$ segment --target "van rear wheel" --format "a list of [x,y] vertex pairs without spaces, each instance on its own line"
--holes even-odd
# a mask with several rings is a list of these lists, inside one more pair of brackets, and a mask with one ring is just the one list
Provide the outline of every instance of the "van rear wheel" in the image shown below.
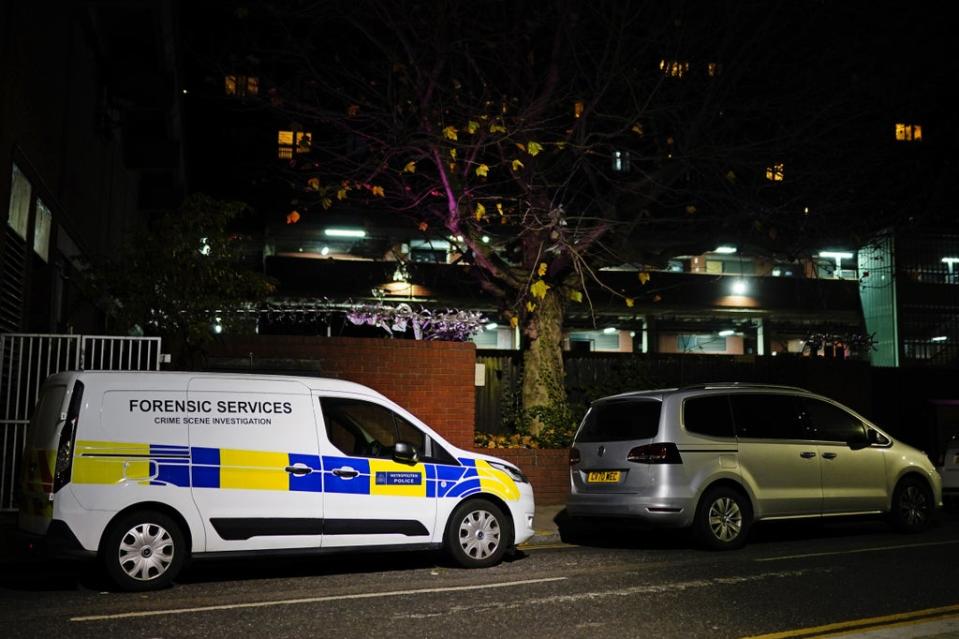
[[472,499],[459,505],[453,512],[448,522],[445,537],[446,550],[457,563],[466,568],[479,568],[493,566],[501,561],[513,538],[511,522],[497,505],[485,499]]
[[184,535],[179,525],[169,516],[159,512],[144,510],[126,514],[112,522],[102,541],[99,555],[108,576],[123,591],[145,591],[167,587],[178,574],[184,564],[187,552]]
[[738,491],[724,486],[718,486],[707,491],[699,502],[693,526],[695,534],[706,547],[716,550],[729,550],[741,548],[745,544],[752,521],[752,512],[751,505],[747,497]]

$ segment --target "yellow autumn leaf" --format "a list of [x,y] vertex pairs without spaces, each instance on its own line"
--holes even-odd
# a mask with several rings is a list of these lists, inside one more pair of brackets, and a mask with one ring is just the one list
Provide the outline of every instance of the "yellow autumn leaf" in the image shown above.
[[546,262],[541,262],[538,267],[537,272],[538,276],[542,277],[546,274],[548,266]]
[[486,163],[481,163],[475,170],[476,176],[486,177],[489,171],[489,167]]
[[322,198],[321,203],[324,209],[325,210],[329,209],[332,205],[332,201],[329,197],[326,197]]
[[469,120],[467,124],[467,129],[468,133],[473,134],[477,131],[480,125],[477,121]]
[[474,213],[474,216],[477,221],[481,221],[485,217],[486,211],[485,206],[481,203],[477,203]]
[[315,191],[320,189],[320,182],[318,178],[314,177],[307,181],[308,187]]
[[382,186],[372,186],[371,191],[374,196],[383,197],[386,195]]
[[457,166],[455,162],[449,162],[448,164],[450,172],[456,173],[456,166]]
[[503,204],[499,201],[496,205],[497,211],[500,216],[504,216],[504,211]]
[[524,167],[524,164],[518,159],[514,159],[512,162],[512,167],[513,171],[518,171],[519,169]]
[[570,290],[568,296],[570,300],[578,303],[582,303],[583,295],[581,291],[575,290]]
[[450,148],[449,153],[450,157],[455,160],[457,157],[457,150],[454,148]]
[[447,139],[455,141],[458,139],[458,132],[456,128],[452,126],[448,126],[443,129],[442,133]]
[[530,301],[527,301],[526,306],[527,311],[531,313],[534,312],[536,308],[536,304]]
[[687,214],[695,214],[698,210],[696,206],[691,204],[687,205],[685,209]]
[[638,275],[639,281],[640,281],[642,285],[644,285],[649,281],[650,277],[650,273],[645,271],[641,271]]
[[519,321],[518,317],[514,316],[510,318],[510,323],[511,327],[515,328],[519,325]]
[[416,171],[416,162],[414,161],[409,161],[404,167],[403,171],[407,173],[415,173]]
[[632,126],[631,130],[638,135],[643,136],[644,134],[644,130],[642,124],[637,122],[637,123]]
[[492,122],[489,127],[489,133],[507,133],[506,127],[501,124],[496,122]]
[[520,143],[515,143],[516,148],[520,150],[521,151],[526,151],[526,147],[524,144]]
[[725,178],[731,183],[736,181],[736,176],[735,172],[731,170],[726,173]]
[[341,188],[337,190],[337,194],[336,195],[338,200],[345,200],[347,197],[347,189],[343,188]]
[[559,150],[564,150],[567,145],[566,141],[561,141],[556,143],[556,148]]
[[626,304],[626,306],[630,308],[634,307],[634,299],[629,297],[625,297],[624,300]]
[[530,291],[536,298],[543,299],[551,287],[543,279],[539,279],[530,286]]
[[538,143],[533,141],[529,141],[527,145],[527,151],[530,156],[535,156],[543,150],[543,146]]

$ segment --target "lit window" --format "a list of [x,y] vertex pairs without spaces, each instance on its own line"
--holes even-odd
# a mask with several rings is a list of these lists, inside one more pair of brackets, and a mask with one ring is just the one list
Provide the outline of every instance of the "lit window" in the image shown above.
[[706,67],[708,77],[715,77],[719,75],[721,68],[719,64],[714,62],[709,62]]
[[29,181],[14,163],[12,170],[11,193],[8,210],[8,222],[10,226],[19,236],[25,240],[27,235],[32,186]]
[[224,89],[226,95],[237,96],[253,96],[258,94],[258,77],[241,75],[226,75],[224,78]]
[[690,65],[689,62],[676,60],[666,60],[664,59],[660,61],[659,68],[666,75],[672,77],[682,78],[689,70]]
[[778,182],[784,181],[784,167],[783,163],[776,163],[766,168],[765,176],[767,180]]
[[49,261],[49,246],[52,221],[52,214],[48,207],[38,198],[37,205],[34,233],[34,250],[45,262]]
[[302,154],[307,153],[311,150],[312,142],[312,136],[310,132],[298,131],[281,131],[278,131],[278,158],[283,159],[290,159],[296,154]]
[[897,141],[922,141],[922,129],[921,125],[912,124],[896,123],[895,126],[895,137]]
[[625,172],[629,170],[630,166],[630,153],[627,151],[614,151],[612,155],[612,169],[617,172]]
[[580,118],[584,111],[584,101],[578,100],[574,102],[574,115],[576,118]]

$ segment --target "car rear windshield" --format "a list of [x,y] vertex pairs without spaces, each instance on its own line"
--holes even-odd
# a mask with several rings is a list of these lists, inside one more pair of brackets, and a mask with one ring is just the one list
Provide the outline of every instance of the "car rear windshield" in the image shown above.
[[648,439],[654,437],[658,432],[662,403],[657,400],[623,400],[604,402],[593,405],[587,414],[576,440],[580,442],[597,442]]

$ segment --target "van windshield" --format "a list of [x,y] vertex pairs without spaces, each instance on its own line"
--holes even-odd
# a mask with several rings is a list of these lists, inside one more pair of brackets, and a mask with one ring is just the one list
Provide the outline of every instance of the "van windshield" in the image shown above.
[[576,438],[576,442],[598,442],[646,439],[654,437],[658,432],[662,403],[657,400],[623,400],[599,403],[592,406],[587,414]]

